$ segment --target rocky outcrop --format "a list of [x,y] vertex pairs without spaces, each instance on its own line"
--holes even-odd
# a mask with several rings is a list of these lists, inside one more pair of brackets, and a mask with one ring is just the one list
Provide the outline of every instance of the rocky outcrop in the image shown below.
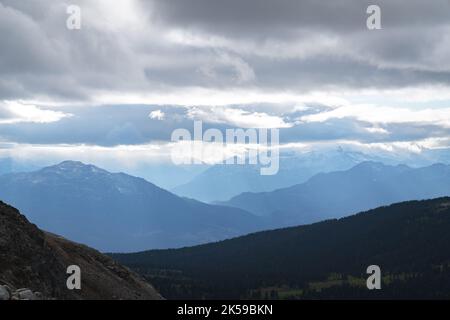
[[[161,299],[161,297],[152,286],[137,275],[96,250],[83,245],[72,242],[56,235],[43,232],[30,222],[15,209],[0,201],[0,300],[70,299]],[[68,274],[67,267],[71,265],[77,265],[81,270],[81,290],[69,290],[66,285]]]
[[13,290],[10,286],[6,285],[0,285],[0,301],[3,300],[41,300],[44,298],[41,292],[34,292],[31,290],[27,288],[23,288],[15,290]]

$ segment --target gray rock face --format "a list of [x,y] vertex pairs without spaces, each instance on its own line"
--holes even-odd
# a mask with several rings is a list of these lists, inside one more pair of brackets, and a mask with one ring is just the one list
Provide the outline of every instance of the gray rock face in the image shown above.
[[[91,248],[42,231],[32,224],[15,209],[0,201],[0,300],[73,299],[143,299],[161,299],[161,297],[153,287],[136,274],[115,262],[109,257]],[[77,265],[81,268],[82,290],[68,290],[67,285],[67,267],[71,265]]]

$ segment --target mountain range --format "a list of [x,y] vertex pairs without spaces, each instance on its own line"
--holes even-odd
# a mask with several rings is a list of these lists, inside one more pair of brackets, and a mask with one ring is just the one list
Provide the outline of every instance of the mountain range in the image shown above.
[[260,165],[215,165],[199,174],[188,182],[170,190],[178,195],[192,198],[202,201],[212,203],[219,201],[226,201],[233,197],[245,192],[268,192],[306,182],[310,178],[316,174],[343,170],[347,170],[362,162],[381,162],[388,165],[406,164],[412,167],[421,167],[439,163],[450,164],[450,149],[426,149],[417,147],[416,152],[400,150],[369,150],[347,144],[340,146],[325,146],[312,149],[292,151],[280,150],[279,169],[277,175],[261,176],[260,171]]
[[267,192],[305,182],[314,175],[323,172],[327,172],[348,169],[364,161],[380,161],[386,163],[397,163],[392,159],[377,155],[372,155],[354,150],[344,150],[342,147],[330,150],[314,150],[303,152],[281,152],[279,162],[279,171],[274,175],[261,175],[260,171],[261,165],[231,165],[219,164],[215,165],[196,176],[191,181],[170,190],[176,194],[206,202],[226,201],[235,196],[245,192]]
[[176,248],[217,241],[262,230],[310,223],[346,215],[401,201],[431,198],[450,195],[450,166],[438,164],[420,168],[414,168],[403,165],[387,165],[377,162],[363,162],[347,170],[316,174],[304,183],[270,192],[254,193],[243,193],[226,202],[208,204],[192,199],[179,197],[143,179],[122,173],[112,173],[94,166],[72,161],[64,162],[32,172],[7,174],[0,177],[0,197],[18,208],[34,223],[43,229],[107,252],[129,252],[150,249]]
[[[318,299],[450,299],[450,197],[430,200],[405,202],[379,208],[340,219],[334,219],[314,224],[262,232],[215,243],[174,250],[155,250],[129,254],[113,254],[113,258],[135,270],[151,281],[164,296],[171,299]],[[381,269],[381,290],[368,290],[366,286],[367,268],[373,264]]]
[[331,218],[335,218],[384,205],[402,201],[426,199],[450,195],[450,166],[442,164],[435,164],[427,167],[413,168],[403,165],[390,166],[377,162],[363,162],[348,170],[317,174],[304,183],[270,192],[256,193],[243,193],[222,204],[240,208],[265,218],[272,227],[290,226],[315,222]]
[[44,230],[56,233],[75,241],[83,243],[103,251],[125,252],[156,248],[178,247],[220,240],[262,229],[263,225],[259,218],[241,209],[206,204],[195,200],[181,198],[145,180],[122,173],[111,173],[95,166],[73,161],[67,161],[32,172],[7,174],[0,177],[0,198],[18,208],[34,223]]

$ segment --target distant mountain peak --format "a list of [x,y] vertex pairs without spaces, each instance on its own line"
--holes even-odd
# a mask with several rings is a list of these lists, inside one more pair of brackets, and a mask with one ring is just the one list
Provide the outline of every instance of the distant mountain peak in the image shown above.
[[157,248],[177,247],[220,240],[258,230],[264,227],[264,221],[241,209],[208,205],[197,201],[183,199],[141,178],[122,173],[111,173],[95,166],[76,161],[65,161],[58,164],[35,172],[12,174],[0,176],[0,197],[19,208],[35,223],[46,230],[95,247],[104,251],[127,251]]
[[80,161],[70,160],[66,160],[56,165],[57,166],[86,166],[89,164],[84,164],[84,163]]
[[388,165],[378,161],[365,161],[358,164],[349,170],[354,171],[366,170],[375,171],[380,171],[389,169],[396,170],[402,170],[400,171],[411,169],[409,166],[403,164],[395,165]]
[[42,171],[52,171],[62,173],[74,172],[75,173],[99,173],[108,174],[109,172],[94,165],[90,164],[86,164],[80,161],[77,161],[67,160],[55,165],[43,168]]

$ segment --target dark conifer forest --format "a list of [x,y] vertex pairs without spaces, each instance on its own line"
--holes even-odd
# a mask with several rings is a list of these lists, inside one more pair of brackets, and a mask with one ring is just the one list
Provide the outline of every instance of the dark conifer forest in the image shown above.
[[[326,221],[309,225],[256,233],[246,236],[211,244],[173,250],[158,250],[129,254],[113,254],[115,259],[139,272],[152,282],[166,298],[208,299],[229,298],[284,299],[304,299],[397,298],[450,298],[450,197],[431,200],[406,202],[379,208],[341,219]],[[382,277],[382,290],[368,290],[366,286],[366,268],[370,265],[380,265]]]

